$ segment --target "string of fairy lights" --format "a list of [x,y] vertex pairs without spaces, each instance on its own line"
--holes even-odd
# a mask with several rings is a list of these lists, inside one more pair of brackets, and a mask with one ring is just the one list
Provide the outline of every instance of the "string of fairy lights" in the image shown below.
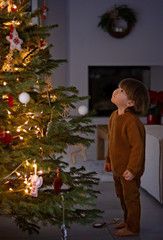
[[[37,171],[37,165],[36,160],[29,159],[24,161],[9,174],[4,178],[4,184],[9,184],[11,180],[14,180],[16,176],[19,179],[24,182],[24,189],[14,189],[13,187],[9,187],[9,192],[18,191],[23,191],[27,194],[31,194],[33,196],[37,197],[37,189],[42,185],[43,179],[39,176],[43,174],[43,170]],[[24,62],[22,63],[25,68],[30,61],[27,55],[30,55],[29,44],[26,49],[22,49],[21,46],[23,40],[19,38],[16,28],[18,26],[22,23],[14,18],[11,22],[5,22],[4,25],[5,27],[10,26],[10,35],[5,37],[10,43],[10,50],[6,58],[2,67],[1,71],[12,72],[19,72],[24,69],[14,67],[14,62],[13,55],[15,49],[19,51]],[[24,115],[26,118],[25,122],[20,125],[16,127],[16,134],[11,138],[18,138],[22,141],[25,140],[27,134],[32,132],[37,138],[43,137],[44,135],[42,127],[37,124],[34,124],[34,119],[39,116],[41,116],[42,112],[39,114],[29,112]],[[12,1],[2,1],[0,4],[0,8],[2,11],[15,12],[17,11],[17,5]],[[23,92],[19,96],[19,101],[26,105],[30,101],[30,97],[28,93]],[[28,174],[21,172],[20,169],[22,166],[26,168],[29,167],[29,169],[33,168],[35,170],[31,172],[33,173]],[[10,134],[10,131],[4,129],[3,128],[3,137],[5,137],[5,134]],[[9,96],[5,93],[2,97],[3,100],[8,100]],[[12,112],[7,109],[8,118],[12,117]],[[4,80],[1,84],[5,87],[8,83]],[[46,8],[44,3],[44,18],[45,14]],[[16,77],[16,81],[19,81],[19,77]],[[39,84],[38,79],[35,84]],[[42,149],[40,146],[40,152]]]
[[[14,170],[8,175],[4,178],[5,182],[5,184],[9,184],[10,182],[9,178],[10,179],[13,180],[12,175],[16,174],[18,179],[24,180],[24,189],[14,190],[13,188],[9,187],[9,191],[11,192],[16,191],[14,192],[20,191],[18,192],[23,191],[27,194],[31,193],[34,186],[39,179],[38,175],[42,175],[44,171],[42,170],[37,171],[37,165],[36,160],[34,160],[28,159],[23,162]],[[24,133],[25,135],[27,134],[31,131],[33,131],[34,135],[38,138],[43,137],[43,129],[42,129],[37,125],[36,125],[32,128],[30,123],[30,119],[35,119],[35,118],[37,115],[31,112],[28,112],[26,115],[29,119],[25,121],[22,125],[17,126],[16,132],[18,133],[12,138],[16,138],[18,137],[22,142],[24,139]],[[30,175],[22,173],[23,172],[19,171],[20,167],[22,167],[22,165],[25,165],[26,169],[28,166],[31,170],[32,166],[34,170]],[[33,179],[32,174],[34,174],[35,178],[35,182]],[[8,109],[8,114],[11,115],[11,113]],[[6,133],[10,133],[10,131],[6,131]],[[40,146],[40,151],[42,151],[42,149]],[[38,187],[36,186],[35,186],[36,189]],[[32,161],[32,163],[29,162]]]
[[[8,193],[18,192],[22,192],[23,194],[27,194],[33,197],[38,197],[38,188],[42,187],[43,181],[43,174],[50,172],[50,167],[46,170],[38,169],[38,165],[40,169],[41,168],[36,161],[36,159],[29,158],[20,163],[13,171],[3,178],[3,183],[6,187],[7,184]],[[18,73],[15,79],[18,83],[20,80],[20,73],[30,62],[30,58],[35,50],[39,50],[41,51],[47,47],[46,41],[42,39],[38,39],[38,46],[30,52],[29,43],[28,41],[27,46],[24,50],[20,45],[24,42],[19,37],[18,33],[15,29],[22,23],[14,18],[11,22],[7,22],[3,23],[5,28],[10,27],[10,31],[9,36],[6,37],[10,44],[10,48],[9,52],[6,57],[3,65],[1,71],[4,72],[13,72]],[[55,101],[57,97],[56,96],[50,96],[49,92],[48,92],[51,86],[49,82],[45,81],[47,84],[47,97],[50,107],[52,107],[50,120],[47,126],[46,134],[41,124],[37,120],[37,124],[35,124],[35,119],[38,117],[42,118],[43,112],[37,113],[27,112],[29,113],[22,113],[21,124],[18,126],[14,126],[12,132],[14,132],[14,136],[10,135],[10,131],[1,126],[3,129],[0,134],[2,138],[6,135],[10,136],[10,140],[7,145],[11,144],[12,140],[17,138],[25,144],[28,137],[28,134],[32,133],[35,138],[41,138],[48,135],[52,121],[52,116],[53,108],[51,105],[51,97]],[[11,0],[5,0],[0,2],[0,11],[17,12],[17,5]],[[62,235],[62,239],[67,240],[67,232],[65,224],[65,218],[64,197],[62,192],[61,198],[63,210],[63,223],[61,227]],[[59,178],[59,168],[57,168],[57,178],[55,178],[53,184],[55,193],[57,195],[63,183],[61,178]],[[30,95],[25,92],[20,93],[18,98],[21,104],[27,105],[30,100]],[[21,56],[22,62],[22,67],[15,67],[14,56],[14,52],[15,50],[19,51]],[[2,99],[7,102],[9,107],[13,107],[14,106],[12,102],[14,100],[11,95],[3,94]],[[63,104],[63,113],[60,114],[65,118],[69,116],[70,109],[68,104]],[[36,72],[36,84],[34,87],[34,91],[37,91],[39,88],[39,78]],[[45,5],[45,0],[44,0],[42,18],[46,20],[46,13],[47,9]],[[7,87],[8,84],[6,80],[2,80],[0,83],[2,87]],[[12,114],[12,109],[10,112],[7,107],[6,111],[9,119],[13,117]],[[14,186],[13,181],[21,180],[21,184],[19,186]],[[40,17],[40,26],[42,25],[42,21]],[[39,151],[43,151],[42,147],[40,147]],[[58,186],[58,182],[61,184]],[[24,117],[25,119],[23,123]]]
[[16,174],[18,178],[22,180],[23,178],[24,182],[23,180],[25,187],[23,189],[15,190],[14,189],[10,187],[9,190],[11,192],[15,191],[16,192],[24,191],[27,194],[29,194],[32,189],[32,185],[31,176],[29,176],[25,174],[24,175],[23,177],[22,174],[19,170],[20,167],[25,164],[27,168],[30,164],[33,167],[34,171],[34,175],[38,176],[37,175],[37,174],[41,175],[43,174],[43,170],[41,170],[37,171],[37,162],[36,164],[34,159],[33,163],[28,162],[31,160],[29,159],[23,162],[9,174],[3,179],[5,180],[4,184],[9,184],[10,180],[7,180],[13,177],[11,176],[14,174]]
[[[18,32],[16,30],[17,26],[21,25],[21,21],[19,21],[14,18],[11,22],[8,21],[3,23],[5,27],[10,27],[10,31],[9,36],[6,37],[10,44],[9,52],[6,57],[3,65],[1,71],[4,72],[15,72],[16,74],[15,80],[18,82],[20,81],[20,72],[30,63],[30,59],[32,55],[35,50],[39,50],[46,49],[47,45],[42,39],[38,40],[38,47],[31,50],[28,42],[26,48],[22,48],[21,45],[23,42],[23,40],[19,38]],[[4,178],[5,182],[4,183],[9,185],[9,191],[12,192],[23,191],[27,194],[31,194],[33,196],[37,197],[37,190],[43,182],[42,175],[45,171],[41,170],[37,171],[37,165],[36,160],[29,159],[23,161],[19,166]],[[47,89],[47,97],[50,107],[52,107],[51,112],[50,120],[47,126],[46,134],[43,128],[39,122],[35,123],[36,117],[42,117],[43,113],[42,111],[39,113],[31,113],[33,112],[22,113],[22,117],[21,122],[25,118],[24,122],[17,126],[13,126],[14,130],[11,131],[14,132],[14,136],[12,136],[9,130],[4,128],[3,135],[7,134],[11,136],[11,143],[13,139],[19,138],[19,140],[25,143],[28,139],[28,134],[33,134],[33,136],[37,138],[41,138],[47,135],[49,131],[52,121],[52,116],[53,108],[51,105],[51,97],[53,102],[58,97],[54,96],[50,96]],[[7,0],[0,3],[0,10],[4,11],[13,12],[17,12],[17,5],[13,3],[15,2]],[[14,187],[10,187],[10,181],[14,180],[15,178],[14,174],[16,174],[17,179],[19,179],[24,182],[24,189],[14,189]],[[21,92],[18,97],[21,104],[24,104],[25,108],[30,100],[30,95],[25,92]],[[14,51],[18,51],[21,56],[22,62],[22,66],[15,68]],[[69,116],[70,109],[68,104],[63,104],[63,113],[61,114],[64,118]],[[21,172],[20,169],[22,167],[26,168],[35,169],[29,174],[24,173],[26,172]],[[39,87],[39,77],[36,72],[36,84],[34,87],[34,91],[38,91]],[[44,0],[43,11],[43,19],[47,18],[46,17],[46,8]],[[13,117],[12,114],[12,110],[6,109],[9,119]],[[9,95],[5,94],[1,98],[7,102],[9,100]],[[6,80],[2,80],[1,85],[7,87],[8,84]],[[47,85],[50,86],[49,79],[48,79]],[[40,147],[40,153],[44,150]]]

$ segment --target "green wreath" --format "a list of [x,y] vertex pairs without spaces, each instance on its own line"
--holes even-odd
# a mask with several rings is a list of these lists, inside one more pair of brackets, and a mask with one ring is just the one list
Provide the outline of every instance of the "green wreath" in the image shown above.
[[[115,5],[113,10],[107,12],[100,16],[100,23],[99,21],[98,27],[101,27],[104,31],[109,33],[112,36],[116,38],[120,38],[124,37],[129,34],[137,21],[136,14],[133,9],[130,8],[125,5],[117,6]],[[125,21],[127,23],[127,27],[124,29],[116,25],[116,21],[121,19]]]

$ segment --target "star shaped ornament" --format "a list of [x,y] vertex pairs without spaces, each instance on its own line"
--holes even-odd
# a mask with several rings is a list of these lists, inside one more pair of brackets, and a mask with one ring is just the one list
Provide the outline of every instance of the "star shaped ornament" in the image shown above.
[[11,36],[6,36],[6,38],[10,43],[10,49],[12,50],[16,49],[20,51],[22,50],[21,45],[23,42],[23,40],[19,38],[18,34],[14,26],[12,25],[11,24],[10,35]]

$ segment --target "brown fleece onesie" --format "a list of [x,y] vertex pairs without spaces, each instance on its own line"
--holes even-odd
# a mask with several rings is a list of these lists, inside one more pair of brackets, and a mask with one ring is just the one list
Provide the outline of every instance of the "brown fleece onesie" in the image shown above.
[[[124,220],[129,230],[136,233],[140,232],[140,195],[139,191],[140,183],[140,178],[144,172],[145,158],[145,131],[144,126],[137,115],[127,112],[119,116],[117,110],[112,113],[112,114],[109,120],[108,129],[108,146],[106,158],[106,162],[110,162],[113,174],[115,186],[115,190],[118,198],[120,198],[121,205],[124,213]],[[128,181],[124,179],[123,174],[127,168],[135,177],[132,181]]]

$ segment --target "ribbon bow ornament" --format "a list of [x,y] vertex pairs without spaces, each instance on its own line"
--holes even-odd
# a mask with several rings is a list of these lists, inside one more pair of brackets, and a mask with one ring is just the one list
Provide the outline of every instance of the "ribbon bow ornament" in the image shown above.
[[34,197],[38,197],[38,188],[40,188],[43,183],[43,178],[41,177],[39,177],[35,174],[31,176],[32,187],[30,195]]

